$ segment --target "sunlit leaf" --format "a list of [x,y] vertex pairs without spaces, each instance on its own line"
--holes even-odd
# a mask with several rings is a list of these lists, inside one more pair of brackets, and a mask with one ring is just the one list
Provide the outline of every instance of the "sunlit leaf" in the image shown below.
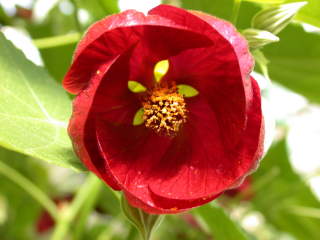
[[1,81],[0,90],[0,145],[15,151],[57,164],[62,166],[69,167],[76,169],[82,169],[82,165],[75,155],[72,149],[71,142],[67,134],[67,128],[68,120],[71,114],[71,102],[61,87],[40,67],[36,66],[25,58],[25,56],[0,34],[0,77]]

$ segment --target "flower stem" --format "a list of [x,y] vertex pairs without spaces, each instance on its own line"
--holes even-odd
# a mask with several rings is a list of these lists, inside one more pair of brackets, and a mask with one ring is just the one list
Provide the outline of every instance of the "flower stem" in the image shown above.
[[84,204],[82,208],[81,212],[77,218],[77,223],[74,229],[74,235],[73,239],[77,240],[80,239],[86,224],[88,217],[95,206],[101,189],[102,188],[102,184],[95,184],[94,189],[91,189],[91,196]]
[[20,186],[22,188],[29,194],[45,208],[52,217],[56,220],[58,219],[58,211],[56,206],[54,202],[40,189],[28,179],[22,175],[17,171],[4,163],[4,162],[0,161],[0,174],[4,175],[5,176],[13,182]]
[[72,222],[78,214],[81,209],[85,206],[85,204],[93,198],[95,198],[99,191],[100,187],[102,183],[96,176],[90,173],[85,182],[81,187],[77,193],[74,200],[72,201],[71,205],[61,210],[60,217],[57,223],[51,238],[51,240],[58,240],[65,239],[65,236],[68,232]]
[[299,216],[315,218],[320,219],[320,210],[317,208],[310,207],[298,206],[289,206],[288,209],[290,213],[295,214]]
[[129,231],[127,236],[127,240],[132,240],[136,239],[136,238],[138,234],[137,234],[138,232],[136,228],[132,225],[130,225]]
[[232,13],[231,22],[236,26],[237,21],[239,13],[241,2],[241,0],[234,0],[234,3]]
[[81,34],[79,33],[68,33],[70,34],[55,36],[54,37],[42,38],[33,40],[33,43],[40,49],[48,48],[52,48],[61,46],[71,44],[78,42],[81,36]]

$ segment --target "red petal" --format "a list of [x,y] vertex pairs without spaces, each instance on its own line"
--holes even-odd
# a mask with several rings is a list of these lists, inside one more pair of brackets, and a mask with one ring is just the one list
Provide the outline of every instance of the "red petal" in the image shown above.
[[[95,135],[95,127],[96,117],[107,119],[114,122],[115,118],[121,122],[131,123],[135,112],[139,107],[139,100],[127,89],[128,73],[123,67],[127,66],[126,69],[128,69],[129,61],[132,51],[130,50],[118,57],[109,68],[105,69],[91,79],[91,83],[89,87],[75,98],[73,105],[73,114],[69,124],[69,133],[73,141],[74,148],[83,163],[92,171],[107,182],[113,189],[119,189],[117,182],[111,174],[106,169],[104,159],[100,157]],[[102,88],[105,92],[100,92]]]
[[245,128],[246,114],[246,104],[247,92],[251,92],[251,87],[248,75],[253,66],[253,62],[245,41],[235,29],[224,21],[212,17],[212,19],[203,14],[199,13],[193,14],[182,9],[166,5],[160,5],[150,11],[150,14],[156,14],[169,19],[178,24],[184,24],[193,31],[204,33],[214,41],[214,46],[198,49],[191,49],[169,59],[172,66],[169,73],[166,78],[181,84],[187,84],[196,88],[207,100],[216,113],[220,127],[224,129],[224,134],[221,136],[224,140],[224,145],[231,149],[241,140],[241,136]]
[[254,59],[250,53],[248,44],[246,40],[237,30],[232,24],[226,21],[204,13],[195,11],[192,11],[192,13],[204,20],[220,33],[221,35],[231,43],[237,55],[240,67],[241,72],[243,77],[244,84],[247,84],[250,90],[250,81],[248,77],[252,70],[254,65]]
[[[111,64],[115,57],[122,53],[134,45],[138,45],[136,49],[137,54],[132,55],[139,58],[133,62],[136,67],[131,68],[140,73],[138,76],[132,76],[132,81],[138,78],[148,86],[148,79],[144,80],[145,76],[152,72],[152,68],[156,62],[171,55],[174,55],[183,50],[189,48],[209,45],[211,42],[206,36],[189,31],[185,26],[176,24],[162,17],[153,15],[146,16],[139,12],[133,10],[129,10],[122,13],[108,17],[98,22],[91,27],[79,44],[76,51],[73,63],[65,78],[63,83],[65,88],[70,92],[75,94],[86,88],[89,82],[96,72],[106,68]],[[141,76],[141,71],[146,74]]]
[[[263,134],[259,88],[253,79],[254,92],[250,101],[247,126],[242,143],[238,145],[232,153],[225,152],[219,137],[220,132],[213,113],[208,105],[199,98],[188,104],[191,114],[182,135],[170,141],[154,135],[141,135],[127,129],[119,129],[111,134],[106,126],[98,128],[101,133],[97,133],[102,153],[109,166],[109,170],[117,179],[131,204],[141,208],[150,213],[176,213],[205,203],[215,198],[226,189],[231,187],[247,174],[250,170],[255,168],[262,152],[262,138]],[[116,148],[114,142],[119,144]],[[103,139],[107,136],[111,139]],[[101,131],[109,131],[104,133]]]
[[[216,136],[213,131],[211,123],[205,121],[209,120],[208,113],[206,114],[192,110],[198,116],[190,121],[190,126],[185,129],[191,138],[186,137],[191,143],[184,148],[185,155],[179,148],[176,153],[168,159],[162,159],[163,163],[158,171],[160,181],[150,183],[150,188],[153,193],[153,200],[156,206],[162,208],[169,208],[184,209],[193,207],[205,203],[207,199],[213,199],[226,189],[234,187],[237,184],[246,176],[256,168],[263,151],[263,140],[264,132],[261,105],[260,91],[256,81],[252,78],[253,93],[248,106],[248,117],[246,129],[242,138],[242,142],[231,152],[222,152],[219,140],[214,140]],[[202,105],[202,103],[198,103],[198,108]],[[173,165],[178,160],[176,167]],[[193,121],[199,121],[194,124]],[[206,133],[205,129],[209,129]],[[170,162],[174,159],[174,163]]]

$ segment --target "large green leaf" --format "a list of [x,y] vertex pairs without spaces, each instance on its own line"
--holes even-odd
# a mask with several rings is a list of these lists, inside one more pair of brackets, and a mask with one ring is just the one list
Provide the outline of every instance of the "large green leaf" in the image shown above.
[[0,145],[15,151],[19,152],[63,166],[78,169],[82,169],[82,165],[75,155],[72,149],[71,143],[67,134],[67,129],[68,119],[71,114],[71,102],[61,87],[40,67],[36,66],[25,58],[23,54],[12,45],[10,41],[6,40],[4,36],[0,33],[0,77],[1,81],[0,90]]
[[[318,0],[302,0],[308,2],[308,4],[301,9],[298,14],[297,13],[296,19],[307,23],[310,24],[320,27],[320,1]],[[298,0],[288,0],[285,2],[296,2],[300,0]]]
[[280,39],[280,43],[271,44],[264,49],[264,53],[270,62],[269,67],[271,79],[278,82],[292,90],[297,92],[303,95],[313,102],[320,102],[319,90],[320,88],[320,34],[305,32],[301,26],[295,25],[290,25],[279,34]]
[[[320,219],[312,218],[306,215],[304,216],[298,215],[293,211],[299,207],[320,208],[320,204],[319,202],[307,185],[293,170],[289,161],[285,141],[281,141],[272,147],[267,155],[262,161],[261,165],[258,170],[254,175],[254,182],[262,182],[266,179],[269,179],[267,183],[262,186],[255,192],[255,196],[252,202],[257,210],[261,212],[269,223],[274,225],[279,230],[290,233],[297,239],[305,240],[306,239],[319,239],[319,233]],[[267,176],[273,176],[272,179]],[[277,175],[273,174],[277,171]]]
[[211,234],[214,239],[223,240],[229,240],[233,239],[240,240],[247,240],[249,239],[241,228],[234,222],[230,218],[225,211],[221,208],[211,203],[212,204],[207,204],[198,208],[193,211],[200,219],[206,226],[209,230]]

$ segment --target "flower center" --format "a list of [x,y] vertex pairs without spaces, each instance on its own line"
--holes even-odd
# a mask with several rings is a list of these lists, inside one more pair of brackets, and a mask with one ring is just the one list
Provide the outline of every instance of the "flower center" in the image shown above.
[[187,119],[187,114],[186,104],[182,95],[178,93],[177,89],[178,88],[174,87],[169,89],[167,88],[157,88],[153,90],[149,96],[143,103],[144,112],[143,117],[144,122],[146,127],[154,130],[158,134],[162,136],[168,136],[172,137],[176,136],[182,125]]

